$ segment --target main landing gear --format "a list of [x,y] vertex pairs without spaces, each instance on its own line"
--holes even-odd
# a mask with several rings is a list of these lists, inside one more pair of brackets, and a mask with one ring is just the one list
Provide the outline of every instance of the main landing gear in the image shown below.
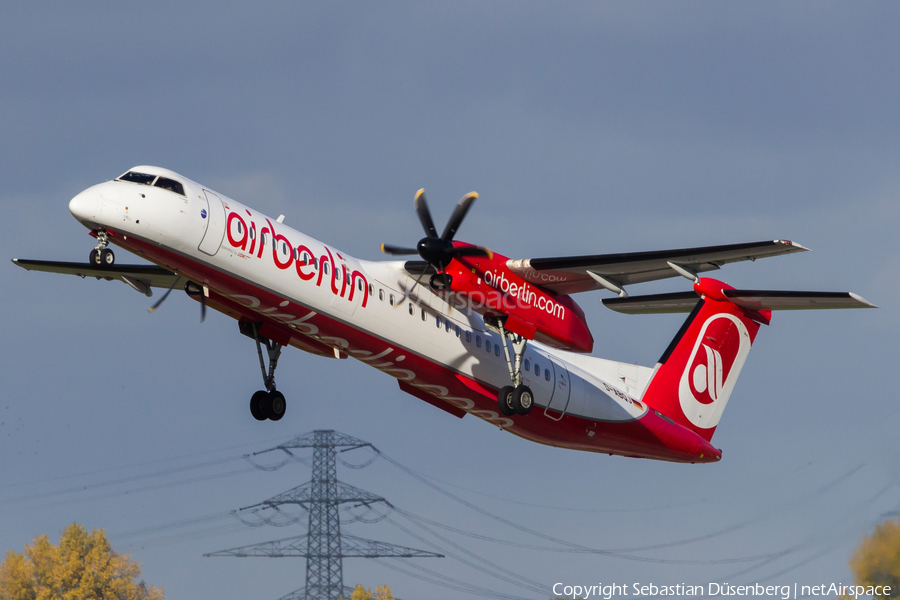
[[[527,344],[527,339],[505,330],[503,318],[496,318],[493,323],[499,330],[504,341],[503,346],[505,356],[511,379],[512,385],[505,386],[498,392],[498,406],[501,413],[506,416],[512,416],[513,414],[526,415],[532,410],[534,397],[532,390],[524,384],[521,369],[522,360]],[[514,361],[510,355],[507,338],[512,345],[514,352]]]
[[115,256],[112,250],[107,247],[109,243],[107,233],[103,230],[98,230],[95,235],[98,241],[97,246],[90,252],[89,259],[89,264],[100,266],[112,266],[115,262]]
[[[276,389],[274,374],[283,346],[268,339],[259,334],[260,323],[239,322],[239,325],[242,333],[254,339],[256,343],[265,390],[258,391],[253,394],[250,401],[250,410],[253,417],[260,421],[268,419],[274,421],[278,421],[284,416],[286,409],[286,401],[284,395]],[[266,369],[262,349],[264,344],[269,360],[268,374]]]

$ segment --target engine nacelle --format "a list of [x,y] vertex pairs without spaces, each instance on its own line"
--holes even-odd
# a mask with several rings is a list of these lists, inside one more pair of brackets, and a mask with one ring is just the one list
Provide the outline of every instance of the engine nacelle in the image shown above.
[[[449,296],[452,302],[488,317],[505,317],[505,329],[531,340],[535,340],[560,349],[588,353],[592,351],[593,340],[582,309],[570,296],[554,294],[526,281],[509,270],[506,265],[508,258],[497,254],[489,256],[465,256],[454,259],[442,274],[433,277],[432,288],[441,294]],[[454,246],[469,246],[460,242],[454,242]]]

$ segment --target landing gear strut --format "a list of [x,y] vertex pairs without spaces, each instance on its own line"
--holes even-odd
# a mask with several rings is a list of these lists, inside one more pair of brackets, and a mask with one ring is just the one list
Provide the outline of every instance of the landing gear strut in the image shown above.
[[[522,360],[527,346],[527,340],[521,336],[505,330],[503,318],[496,318],[493,324],[498,328],[503,339],[503,347],[512,385],[503,387],[498,394],[498,404],[500,412],[508,417],[514,414],[525,415],[529,413],[533,406],[533,393],[529,386],[524,385],[521,369]],[[508,340],[513,347],[514,359],[510,356]]]
[[89,253],[89,263],[93,265],[102,266],[112,266],[115,262],[115,256],[112,250],[107,247],[109,243],[107,232],[103,230],[98,230],[95,235],[98,241],[97,246]]
[[[274,377],[275,371],[283,346],[268,339],[259,334],[260,323],[240,323],[241,332],[255,340],[257,348],[263,380],[266,390],[261,390],[254,393],[250,401],[250,410],[253,417],[257,420],[267,420],[278,421],[284,416],[286,409],[286,401],[284,395],[276,389]],[[269,367],[267,373],[262,349],[264,344],[269,360]]]

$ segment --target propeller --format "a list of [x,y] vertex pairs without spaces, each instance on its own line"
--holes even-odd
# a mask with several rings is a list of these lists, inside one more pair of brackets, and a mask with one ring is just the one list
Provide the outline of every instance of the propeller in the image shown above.
[[148,312],[153,312],[157,310],[163,303],[174,288],[178,284],[182,277],[178,276],[173,282],[172,284],[165,293],[153,306],[148,309]]
[[[198,286],[191,281],[187,281],[184,286],[185,292],[192,296],[199,296],[201,307],[201,323],[205,321],[206,311],[205,291],[203,287]],[[177,284],[182,280],[182,276],[178,276],[162,297],[151,307],[147,311],[153,313],[160,307]]]
[[447,223],[441,235],[439,237],[430,213],[423,188],[417,192],[415,199],[415,208],[426,235],[420,240],[415,248],[396,246],[382,243],[381,249],[383,253],[393,255],[412,255],[417,254],[437,271],[442,272],[453,259],[465,256],[492,256],[491,251],[484,247],[472,246],[456,247],[451,243],[471,206],[478,197],[478,193],[472,192],[462,197]]

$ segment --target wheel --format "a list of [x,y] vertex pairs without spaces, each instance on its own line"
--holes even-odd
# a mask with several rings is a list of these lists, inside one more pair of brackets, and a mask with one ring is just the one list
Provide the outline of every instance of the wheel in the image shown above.
[[114,264],[115,260],[115,256],[112,250],[108,248],[105,248],[100,251],[99,256],[99,264],[110,266]]
[[100,255],[99,251],[95,248],[95,249],[91,250],[89,257],[89,263],[93,265],[100,265],[101,263]]
[[273,421],[278,421],[284,416],[286,409],[286,403],[284,395],[281,392],[275,391],[269,394],[265,406],[266,416]]
[[267,419],[267,415],[263,407],[267,404],[268,394],[266,391],[259,390],[253,394],[250,401],[250,410],[252,415],[256,420],[261,421]]
[[526,415],[531,411],[533,404],[533,394],[530,388],[524,385],[521,385],[516,387],[511,396],[511,404],[516,413],[522,415]]
[[512,403],[512,399],[515,387],[511,386],[504,386],[498,394],[498,404],[501,414],[507,416],[511,416],[516,413]]

